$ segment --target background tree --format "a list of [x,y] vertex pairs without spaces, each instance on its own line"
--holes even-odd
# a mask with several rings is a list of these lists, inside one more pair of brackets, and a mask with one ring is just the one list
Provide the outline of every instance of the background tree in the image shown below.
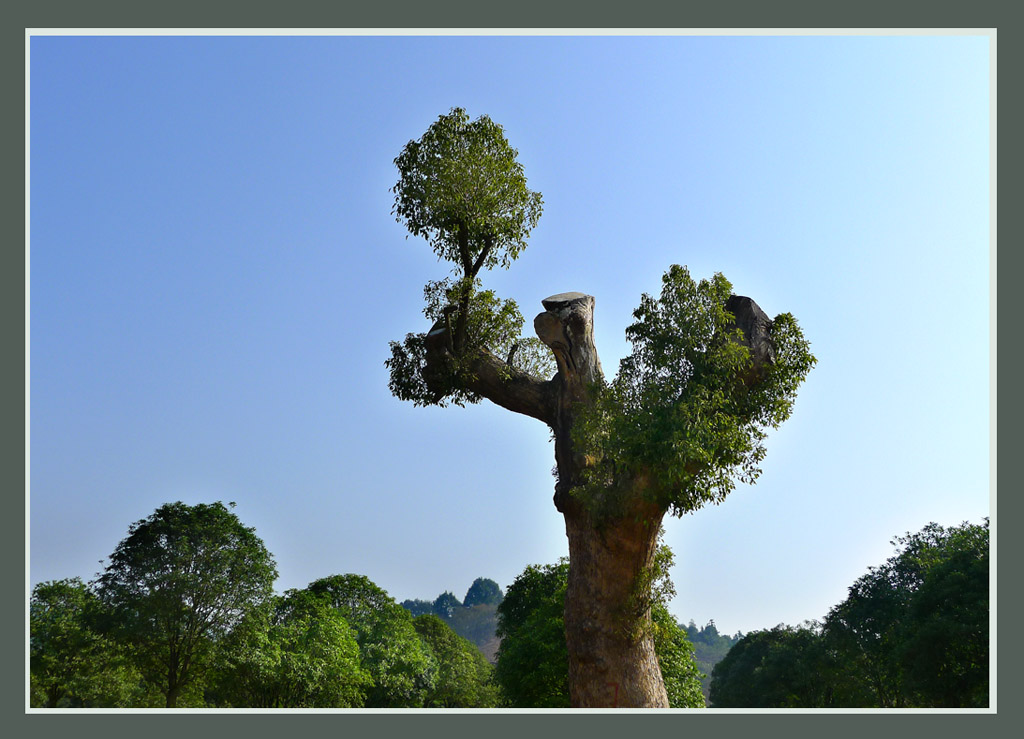
[[477,578],[468,589],[462,605],[469,607],[480,605],[499,605],[504,598],[501,588],[495,581],[484,578]]
[[652,604],[652,625],[654,632],[654,645],[670,708],[702,708],[706,706],[702,683],[704,677],[695,658],[695,649],[688,639],[685,632],[669,612],[663,600]]
[[345,708],[363,706],[363,691],[371,682],[370,674],[360,666],[359,649],[354,633],[338,610],[307,591],[290,590],[283,596],[275,598],[271,608],[250,612],[221,646],[222,661],[218,671],[217,690],[221,702],[238,707],[277,708]]
[[847,599],[830,611],[825,622],[825,635],[843,662],[850,665],[860,693],[871,695],[874,705],[885,707],[978,707],[988,705],[989,621],[988,519],[981,525],[966,523],[948,529],[931,522],[919,532],[892,540],[897,553],[881,566],[873,567],[850,587]]
[[410,612],[414,617],[416,616],[433,613],[433,601],[428,601],[420,599],[408,599],[401,602],[401,606]]
[[923,576],[909,603],[902,629],[903,637],[898,656],[902,666],[903,688],[916,705],[932,707],[984,707],[988,705],[989,643],[989,534],[987,519],[984,525],[976,526],[968,524],[949,529],[926,528],[914,541],[904,540],[908,547],[907,554],[923,560]]
[[[626,335],[634,346],[614,381],[606,384],[593,338],[593,296],[567,292],[541,301],[545,311],[534,319],[535,332],[550,354],[541,353],[535,340],[517,339],[523,321],[517,306],[477,287],[480,268],[508,264],[525,248],[525,240],[540,215],[541,197],[527,189],[524,175],[501,129],[485,116],[472,123],[461,108],[439,118],[418,141],[410,141],[395,161],[399,171],[393,214],[416,236],[424,236],[439,257],[453,264],[455,279],[428,283],[424,291],[430,330],[391,344],[390,387],[395,396],[419,404],[478,402],[481,398],[547,423],[554,435],[557,472],[555,506],[565,517],[571,563],[565,613],[572,705],[668,706],[668,698],[657,664],[651,627],[651,595],[646,591],[662,520],[667,511],[677,515],[723,500],[737,480],[751,483],[759,474],[766,428],[777,426],[789,416],[796,390],[815,361],[792,315],[782,314],[772,322],[751,299],[731,295],[731,285],[721,275],[695,284],[685,269],[674,265],[664,277],[661,298],[643,296]],[[553,355],[558,372],[552,377],[544,362]]]
[[493,662],[498,648],[498,640],[496,636],[496,609],[503,596],[501,589],[494,581],[484,578],[477,578],[467,592],[466,601],[460,605],[454,595],[447,591],[433,601],[418,600],[405,600],[400,604],[414,616],[433,614],[439,616],[456,634],[476,645],[488,661]]
[[564,619],[564,600],[569,568],[568,562],[564,559],[555,565],[529,565],[508,588],[504,599],[498,607],[497,635],[500,639],[495,675],[505,697],[513,707],[549,708],[570,706],[568,678],[568,654],[566,646]]
[[424,702],[425,707],[453,708],[458,707],[499,707],[500,695],[493,678],[493,668],[474,644],[459,636],[439,616],[428,614],[415,617],[414,622],[415,631],[425,643],[437,662],[437,671],[433,685],[427,692]]
[[713,707],[809,708],[832,707],[835,695],[833,676],[836,670],[828,658],[821,635],[820,625],[810,623],[800,627],[780,625],[770,630],[753,632],[742,638],[714,668],[710,689],[710,700]]
[[895,655],[899,640],[897,625],[906,607],[904,596],[886,574],[873,569],[849,587],[847,599],[831,609],[826,619],[826,636],[829,648],[835,652],[847,667],[851,683],[847,691],[856,705],[882,707],[906,707],[902,691],[899,665]]
[[450,618],[456,609],[461,609],[463,605],[450,591],[446,591],[435,599],[432,605],[432,613],[443,618]]
[[706,700],[710,702],[710,683],[715,665],[722,660],[729,651],[744,635],[740,632],[732,636],[719,633],[713,619],[703,627],[698,628],[692,619],[685,629],[688,639],[694,648],[696,664],[703,676],[701,681],[702,691]]
[[[498,609],[498,634],[501,638],[495,675],[510,705],[517,707],[569,707],[571,703],[568,678],[569,660],[565,637],[564,608],[570,568],[563,559],[558,565],[529,566],[514,581]],[[667,547],[661,547],[658,559],[658,577],[652,588],[656,598],[652,608],[652,638],[671,707],[704,707],[705,703],[701,690],[701,675],[694,660],[692,646],[664,604],[673,593],[671,582],[667,575],[672,556]]]
[[780,625],[773,630],[754,632],[741,639],[714,668],[710,697],[714,707],[985,707],[988,703],[988,521],[981,525],[966,524],[947,529],[932,523],[920,532],[893,539],[898,552],[881,566],[873,567],[850,587],[847,599],[831,610],[823,626],[813,622],[799,628]]
[[393,600],[386,592],[364,576],[349,574],[331,576],[314,581],[307,587],[310,593],[321,599],[337,611],[354,630],[359,649],[360,663],[369,674],[372,682],[366,689],[365,706],[370,707],[421,707],[428,692],[434,684],[436,665],[417,634],[410,614]]
[[30,601],[30,666],[31,704],[35,707],[126,707],[151,703],[143,687],[141,676],[132,664],[127,650],[101,632],[101,603],[93,590],[78,578],[40,583],[33,590]]
[[132,648],[141,674],[164,695],[166,707],[175,707],[186,688],[197,686],[207,669],[216,642],[242,620],[245,614],[270,598],[277,573],[273,559],[252,528],[245,527],[221,502],[189,506],[179,502],[159,507],[153,515],[130,526],[128,537],[119,544],[98,582],[98,594],[111,613],[114,637]]

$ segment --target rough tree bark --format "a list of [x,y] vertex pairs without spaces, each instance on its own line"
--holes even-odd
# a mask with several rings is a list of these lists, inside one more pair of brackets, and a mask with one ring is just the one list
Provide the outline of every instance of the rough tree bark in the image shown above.
[[[544,421],[553,431],[557,472],[554,505],[564,516],[569,547],[570,565],[564,618],[569,659],[570,700],[574,707],[668,707],[668,700],[655,652],[650,626],[649,582],[660,526],[667,509],[646,499],[644,478],[627,481],[626,502],[615,519],[595,520],[583,505],[570,494],[588,460],[573,449],[571,433],[578,405],[588,403],[592,384],[604,377],[593,337],[594,297],[573,291],[542,300],[545,310],[534,319],[536,335],[552,350],[559,370],[553,379],[544,381],[513,368],[482,348],[472,358],[468,389],[505,408]],[[768,318],[752,300],[734,295],[726,306],[734,314],[755,362],[755,369],[774,358],[767,337]],[[452,359],[444,322],[438,321],[427,336],[427,380],[443,376]]]

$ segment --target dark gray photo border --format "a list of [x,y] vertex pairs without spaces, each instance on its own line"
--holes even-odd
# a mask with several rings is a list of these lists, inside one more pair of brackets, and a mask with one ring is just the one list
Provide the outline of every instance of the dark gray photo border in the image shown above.
[[[1005,95],[999,100],[1001,193],[1003,203],[1018,204],[1019,188],[1013,185],[1020,170],[1020,95],[1020,37],[1010,2],[886,2],[826,3],[812,0],[775,2],[726,0],[701,6],[668,2],[562,3],[521,0],[513,5],[461,1],[434,3],[381,0],[373,4],[309,0],[269,3],[208,0],[168,2],[18,0],[3,11],[2,73],[6,115],[2,115],[5,235],[0,274],[2,279],[0,321],[6,350],[3,363],[2,440],[4,487],[10,500],[1,540],[5,556],[10,606],[4,610],[3,669],[4,730],[10,736],[180,736],[280,736],[282,732],[360,736],[475,733],[499,736],[542,728],[555,734],[613,736],[636,730],[723,736],[850,736],[855,735],[1008,736],[1020,713],[1016,697],[1021,680],[1013,666],[1020,653],[1020,636],[1008,617],[998,635],[998,714],[651,714],[422,714],[169,714],[26,715],[25,710],[25,347],[25,28],[531,28],[878,28],[997,29],[998,73]],[[1018,448],[1020,391],[1013,383],[1020,365],[1019,347],[1007,341],[998,359],[1007,380],[1001,387],[998,444],[1005,451]],[[1020,558],[1020,538],[1014,532],[1021,502],[1012,489],[999,500],[996,555],[1006,577]],[[1000,255],[999,302],[1005,322],[1010,320],[1011,287],[1020,271],[1020,250],[1006,247]],[[1002,243],[1020,244],[1018,206],[1003,210]],[[1019,588],[999,591],[1000,614],[1019,613]],[[936,356],[934,361],[955,361],[955,340],[952,336],[947,356]]]

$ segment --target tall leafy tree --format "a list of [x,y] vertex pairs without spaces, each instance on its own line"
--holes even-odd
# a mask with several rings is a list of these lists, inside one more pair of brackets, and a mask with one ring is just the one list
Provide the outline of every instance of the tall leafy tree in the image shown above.
[[391,343],[390,386],[395,396],[419,405],[476,402],[483,398],[549,425],[554,438],[557,475],[554,504],[565,518],[571,561],[564,616],[568,642],[570,691],[573,706],[667,706],[669,701],[655,656],[648,585],[662,519],[722,501],[738,481],[753,482],[759,474],[766,432],[789,417],[797,389],[815,361],[794,317],[784,313],[771,320],[751,299],[732,295],[730,283],[721,275],[696,283],[683,267],[674,266],[665,274],[660,298],[644,295],[626,335],[634,347],[611,382],[605,380],[593,338],[594,297],[573,291],[541,300],[544,310],[533,321],[538,339],[519,338],[523,319],[515,303],[481,289],[480,270],[509,264],[520,254],[541,213],[541,196],[527,189],[522,167],[501,128],[485,116],[473,121],[459,108],[437,119],[419,140],[409,142],[395,161],[399,171],[393,212],[414,236],[424,236],[438,257],[452,264],[453,277],[428,283],[424,291],[429,330]]
[[308,586],[308,591],[335,609],[354,630],[359,649],[360,662],[372,681],[366,689],[365,706],[370,707],[421,707],[428,692],[434,684],[436,665],[417,634],[410,613],[399,605],[382,589],[364,576],[349,574],[331,576],[316,580]]
[[251,612],[223,643],[215,690],[224,703],[238,707],[277,708],[345,708],[363,706],[364,689],[371,683],[370,675],[360,666],[359,649],[354,633],[338,610],[306,591],[290,590],[283,596],[275,598],[271,608]]
[[244,526],[223,503],[188,505],[178,502],[159,507],[152,515],[133,524],[112,555],[98,582],[98,593],[112,616],[113,632],[119,640],[133,648],[139,670],[164,695],[166,707],[175,707],[187,688],[197,686],[206,673],[216,642],[231,630],[250,611],[269,600],[277,573],[274,560],[252,528]]

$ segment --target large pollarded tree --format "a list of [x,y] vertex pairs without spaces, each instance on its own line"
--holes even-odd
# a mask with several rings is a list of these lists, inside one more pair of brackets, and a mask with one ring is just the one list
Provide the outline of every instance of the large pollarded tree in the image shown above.
[[410,141],[394,161],[399,170],[393,213],[412,235],[425,237],[437,255],[453,265],[452,277],[427,284],[424,293],[430,329],[391,343],[390,388],[397,397],[420,405],[477,402],[483,398],[546,423],[553,432],[557,475],[553,504],[564,515],[570,558],[565,617],[571,703],[575,706],[665,707],[669,704],[655,653],[651,610],[658,535],[665,513],[679,515],[724,499],[738,481],[751,482],[759,475],[767,427],[776,427],[789,416],[798,387],[815,361],[794,318],[784,313],[771,320],[751,299],[732,295],[730,283],[721,275],[695,282],[684,267],[672,266],[664,276],[660,297],[643,296],[626,335],[633,347],[613,381],[605,380],[593,338],[594,297],[574,291],[545,298],[533,325],[538,338],[520,338],[523,319],[516,304],[482,288],[478,275],[483,268],[508,267],[522,250],[542,211],[541,195],[528,189],[523,169],[500,127],[484,115],[473,121],[458,107],[434,122],[419,140]]

